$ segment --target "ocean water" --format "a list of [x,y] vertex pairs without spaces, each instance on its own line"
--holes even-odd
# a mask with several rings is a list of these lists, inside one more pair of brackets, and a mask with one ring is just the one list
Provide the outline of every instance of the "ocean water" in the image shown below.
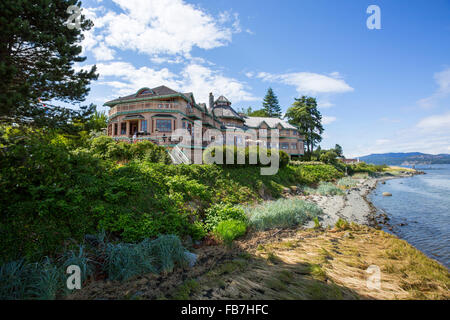
[[[388,231],[407,241],[430,257],[450,268],[450,165],[424,165],[415,167],[427,174],[389,180],[384,184],[379,183],[377,189],[370,194],[369,198],[378,210],[385,212],[392,219],[388,222],[393,226],[393,231]],[[394,196],[388,197],[382,196],[382,192],[390,192]]]

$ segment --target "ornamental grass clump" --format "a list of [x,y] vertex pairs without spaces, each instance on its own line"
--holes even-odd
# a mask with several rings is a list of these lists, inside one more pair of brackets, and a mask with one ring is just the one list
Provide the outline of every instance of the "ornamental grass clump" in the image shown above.
[[337,185],[343,187],[347,188],[351,188],[357,186],[358,184],[358,180],[349,177],[345,177],[338,180]]
[[138,275],[149,273],[171,272],[176,265],[184,266],[188,263],[185,253],[185,249],[182,245],[180,239],[174,235],[163,235],[154,240],[146,239],[137,244],[128,244],[124,243],[112,244],[108,244],[106,248],[106,254],[105,269],[108,273],[108,277],[112,280],[124,281]]
[[308,195],[312,194],[325,195],[323,196],[330,195],[344,195],[344,194],[343,190],[336,186],[332,183],[328,182],[321,182],[317,188],[316,189],[308,187],[304,188],[303,192]]
[[57,294],[63,289],[64,281],[64,276],[62,269],[53,264],[49,258],[45,257],[41,262],[29,263],[22,259],[6,263],[0,267],[0,300],[44,299],[55,299]]
[[273,228],[281,228],[294,226],[303,224],[321,215],[323,211],[315,204],[298,199],[281,199],[276,201],[270,202],[262,206],[258,206],[253,208],[249,208],[246,210],[250,220],[250,225],[259,230],[265,230]]
[[321,195],[344,195],[344,194],[343,190],[336,186],[332,183],[327,182],[323,182],[321,183],[320,183],[317,189],[317,193]]

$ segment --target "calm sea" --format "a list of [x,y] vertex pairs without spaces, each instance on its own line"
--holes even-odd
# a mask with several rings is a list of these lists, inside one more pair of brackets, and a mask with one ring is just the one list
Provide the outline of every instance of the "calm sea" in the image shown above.
[[[427,173],[413,177],[388,180],[385,185],[379,183],[377,188],[369,197],[372,202],[379,210],[383,211],[392,219],[388,222],[394,227],[392,233],[405,240],[432,258],[437,260],[450,269],[450,165],[424,165],[415,167]],[[391,192],[393,197],[382,197],[383,192]]]

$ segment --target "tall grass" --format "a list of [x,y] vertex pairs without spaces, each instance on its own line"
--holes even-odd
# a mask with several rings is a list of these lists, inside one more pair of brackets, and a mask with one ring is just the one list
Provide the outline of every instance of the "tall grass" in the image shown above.
[[321,182],[317,188],[316,189],[308,187],[305,188],[304,191],[305,194],[309,194],[330,195],[344,195],[344,193],[340,188],[329,182]]
[[12,261],[1,266],[0,269],[0,300],[36,299],[54,299],[63,286],[63,274],[62,270],[52,263],[47,256],[42,261],[33,263],[27,263],[23,260]]
[[154,240],[146,239],[137,244],[127,244],[123,243],[115,244],[108,244],[106,248],[106,257],[105,268],[110,279],[122,281],[129,279],[135,276],[147,273],[171,272],[176,265],[184,266],[188,264],[186,251],[178,237],[173,235],[163,235]]
[[258,230],[265,230],[273,228],[277,228],[290,227],[296,225],[303,224],[322,214],[322,210],[317,205],[298,199],[282,199],[267,203],[265,205],[246,209],[246,213],[248,214],[251,225]]
[[357,186],[359,182],[358,181],[358,180],[348,177],[344,177],[344,178],[339,179],[337,183],[338,186],[343,186],[341,187],[349,188]]
[[[47,257],[38,262],[27,262],[23,259],[9,262],[0,266],[0,300],[35,299],[54,299],[69,292],[66,286],[67,275],[64,270],[70,265],[80,266],[83,283],[94,270],[94,263],[98,263],[107,274],[109,279],[123,281],[138,275],[149,273],[171,272],[177,266],[193,265],[196,256],[186,251],[178,237],[174,235],[163,235],[153,240],[146,239],[137,244],[125,243],[119,243],[115,244],[106,242],[101,234],[98,238],[98,247],[90,248],[94,250],[88,252],[85,246],[81,244],[78,248],[66,252],[54,261]],[[96,262],[99,258],[105,259],[104,263]]]

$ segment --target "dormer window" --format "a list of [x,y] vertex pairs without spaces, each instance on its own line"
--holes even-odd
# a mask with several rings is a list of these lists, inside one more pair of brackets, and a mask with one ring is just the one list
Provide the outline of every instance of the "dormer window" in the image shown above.
[[153,90],[152,90],[148,88],[143,88],[141,89],[137,92],[136,96],[145,95],[152,95],[154,94]]

